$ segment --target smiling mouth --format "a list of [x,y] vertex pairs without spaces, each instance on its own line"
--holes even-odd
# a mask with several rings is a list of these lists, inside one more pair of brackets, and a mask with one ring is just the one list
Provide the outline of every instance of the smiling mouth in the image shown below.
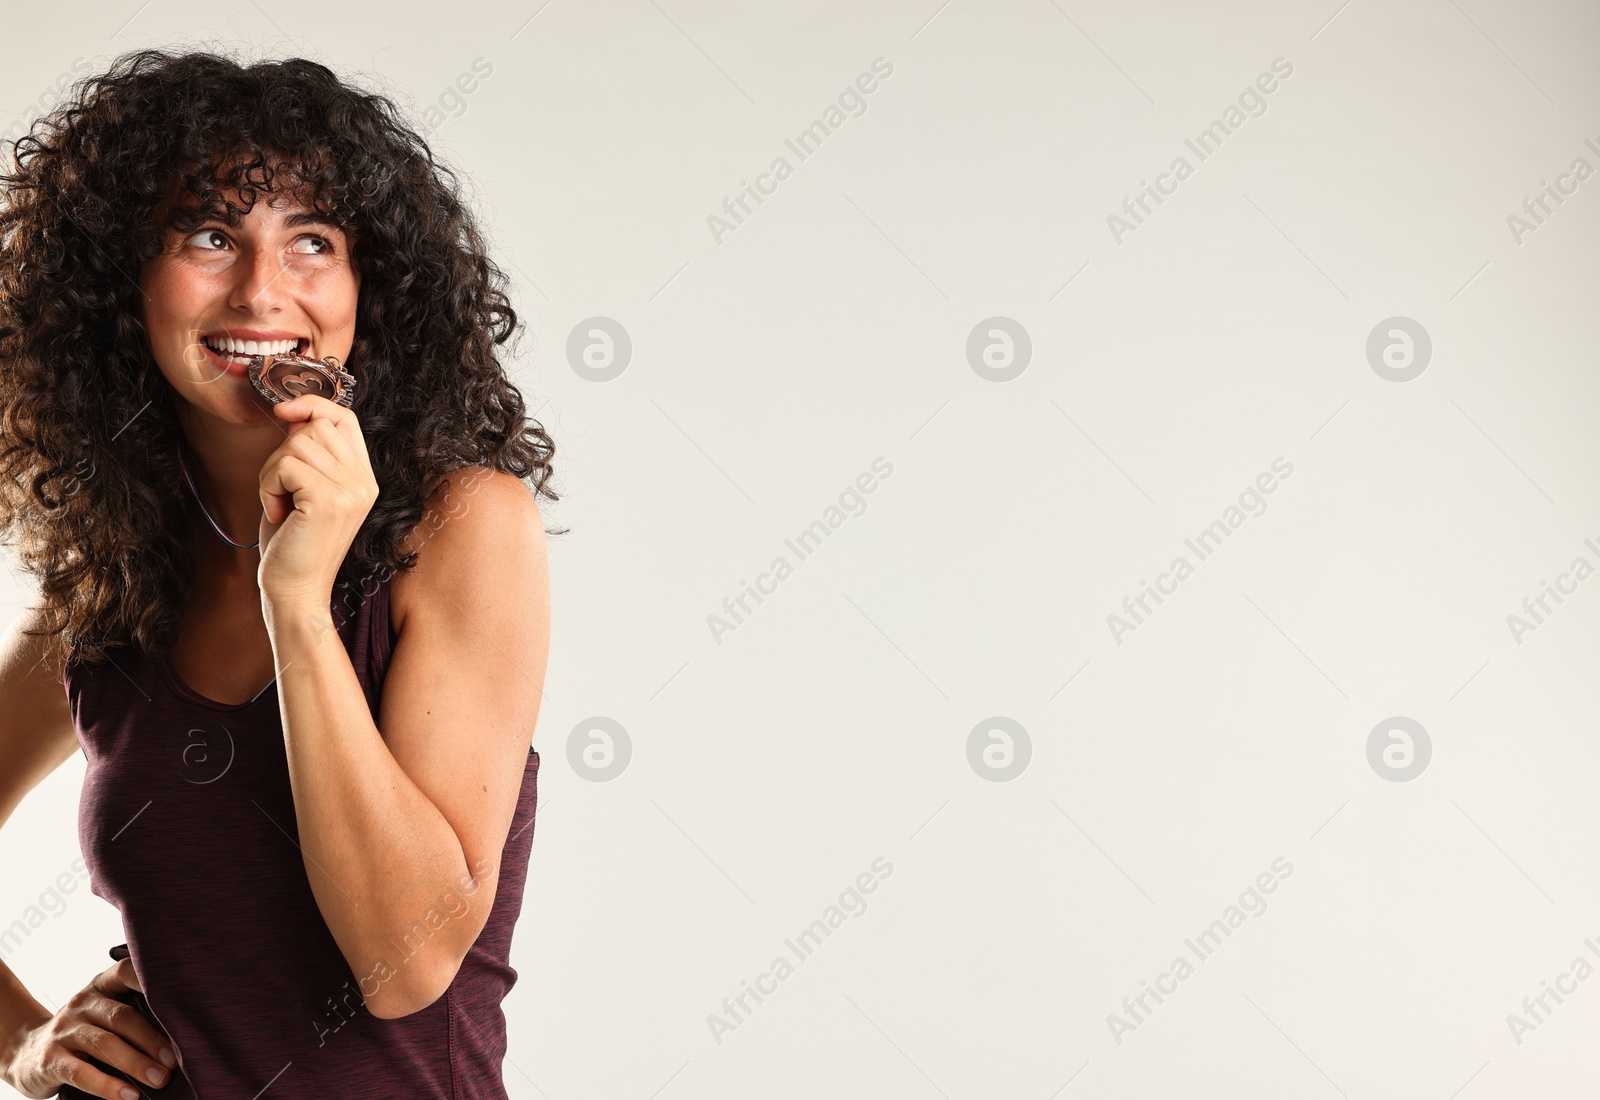
[[269,355],[280,356],[303,353],[309,346],[309,339],[305,338],[264,341],[244,341],[225,336],[211,336],[200,339],[203,345],[226,362],[241,365],[249,364],[254,357]]

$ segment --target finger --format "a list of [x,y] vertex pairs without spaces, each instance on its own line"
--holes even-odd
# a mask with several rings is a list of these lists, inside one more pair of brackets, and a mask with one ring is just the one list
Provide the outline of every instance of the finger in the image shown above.
[[306,461],[295,454],[286,454],[269,464],[262,474],[259,491],[267,521],[275,525],[283,522],[286,517],[296,509],[296,493],[307,493],[305,504],[314,507],[316,499],[329,499],[335,494],[343,494],[348,500],[348,495],[337,484]]
[[296,434],[300,440],[299,444],[286,443],[285,447],[293,448],[286,453],[300,458],[324,476],[347,504],[354,506],[355,502],[345,484],[351,477],[352,466],[329,450],[328,443],[337,441],[336,445],[345,446],[342,436],[330,429],[321,434],[332,437],[328,439],[312,435],[313,428]]
[[[331,481],[338,482],[349,476],[346,465],[329,447],[327,441],[314,434],[310,429],[296,434],[283,444],[275,453],[275,457],[298,457]],[[272,466],[272,460],[268,460],[268,467]]]
[[320,443],[339,460],[355,469],[361,469],[362,463],[356,456],[365,454],[364,438],[360,440],[360,446],[353,445],[351,441],[338,426],[337,422],[330,418],[314,418],[306,423],[306,427],[292,437],[301,436],[315,440]]
[[[114,998],[102,997],[84,1009],[81,1016],[91,1024],[101,1028],[138,1048],[150,1060],[169,1067],[176,1062],[170,1039],[134,1006]],[[145,1067],[142,1063],[138,1074],[143,1075]]]
[[358,420],[353,411],[317,394],[303,394],[275,407],[275,412],[283,419],[300,422],[316,419],[326,419],[347,439],[353,448],[364,453],[365,447]]
[[[134,1080],[145,1082],[155,1087],[162,1087],[168,1082],[170,1071],[152,1058],[131,1045],[115,1032],[86,1021],[61,1037],[61,1042],[71,1051],[81,1051],[125,1073]],[[136,1015],[136,1010],[124,1006]]]
[[108,1100],[139,1100],[139,1094],[132,1086],[68,1052],[64,1052],[50,1065],[51,1076],[62,1085],[67,1085],[87,1095]]
[[[286,415],[300,418],[292,421],[286,442],[298,438],[311,438],[322,444],[341,463],[369,478],[373,476],[369,455],[357,421],[349,410],[316,395],[303,395],[276,408],[283,409],[290,405],[296,405]],[[320,469],[338,485],[346,479],[338,470],[319,464]],[[341,490],[344,499],[353,505],[350,494]]]
[[337,483],[367,476],[367,467],[357,459],[348,441],[328,421],[311,421],[311,426],[294,434],[278,449],[278,453],[294,453],[305,459]]
[[97,975],[90,984],[91,988],[114,1000],[126,991],[144,992],[130,958],[123,958]]
[[305,491],[307,495],[300,505],[313,504],[336,486],[331,478],[298,454],[278,454],[261,472],[261,498],[272,497],[283,500],[290,508],[294,508],[294,494]]
[[327,400],[316,395],[302,395],[273,406],[273,415],[284,423],[286,437],[290,438],[311,426],[316,419],[332,419],[328,417],[316,417],[315,406],[317,402]]

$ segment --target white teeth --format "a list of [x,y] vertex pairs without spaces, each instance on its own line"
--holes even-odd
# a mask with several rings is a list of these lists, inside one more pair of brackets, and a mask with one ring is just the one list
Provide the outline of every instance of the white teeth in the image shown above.
[[226,336],[207,337],[204,342],[215,351],[241,356],[268,355],[280,355],[292,352],[298,347],[299,340],[251,341],[239,340]]

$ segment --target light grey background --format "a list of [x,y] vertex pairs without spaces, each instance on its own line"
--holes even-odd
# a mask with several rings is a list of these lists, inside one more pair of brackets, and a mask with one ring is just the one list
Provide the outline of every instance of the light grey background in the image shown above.
[[[1520,1036],[1507,1019],[1600,943],[1600,809],[1596,805],[1600,579],[1588,579],[1520,639],[1506,618],[1600,541],[1594,311],[1600,178],[1590,178],[1520,241],[1507,219],[1581,157],[1600,171],[1594,5],[1497,1],[1092,4],[1079,0],[719,4],[678,0],[432,6],[130,2],[61,8],[7,3],[0,129],[27,115],[60,73],[138,45],[236,44],[253,56],[307,55],[424,111],[446,99],[434,147],[465,174],[529,328],[513,374],[559,446],[552,524],[553,645],[540,727],[542,802],[515,949],[505,1081],[512,1097],[1429,1097],[1486,1100],[1593,1091],[1600,977],[1591,977]],[[19,916],[75,857],[80,755],[29,797],[5,831],[0,926]],[[115,912],[81,888],[7,960],[40,997],[58,1005],[102,966],[121,933]],[[893,868],[867,901],[720,1043],[707,1021],[880,856]],[[1108,620],[1281,457],[1293,474],[1135,630],[1115,639]],[[633,357],[615,381],[589,382],[568,363],[568,335],[596,315],[625,328]],[[987,381],[967,361],[968,334],[997,315],[1026,329],[1033,355],[1014,381]],[[1397,383],[1368,363],[1368,334],[1397,315],[1427,331],[1433,355],[1416,379]],[[1420,776],[1399,782],[1369,763],[1368,734],[1395,715],[1426,729],[1433,752]],[[894,71],[804,163],[784,147],[879,57]],[[1032,758],[1003,782],[969,763],[969,734],[997,715],[1025,729]],[[1204,163],[1185,147],[1280,57],[1294,70]],[[881,456],[893,471],[805,562],[785,547]],[[633,753],[621,776],[595,783],[567,758],[598,715],[625,728]],[[1278,859],[1293,870],[1203,963],[1185,946]],[[1181,155],[1194,173],[1120,243],[1106,218]],[[720,242],[706,219],[781,155],[794,174]],[[737,629],[716,639],[707,619],[782,554],[796,567]],[[1184,955],[1195,972],[1119,1037],[1107,1018]],[[481,57],[494,72],[456,102],[448,90]],[[28,591],[14,575],[0,600],[14,617]]]

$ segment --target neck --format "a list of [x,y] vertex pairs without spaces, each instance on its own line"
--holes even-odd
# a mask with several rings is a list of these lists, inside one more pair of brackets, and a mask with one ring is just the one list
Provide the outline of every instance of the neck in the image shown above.
[[[259,472],[270,454],[281,444],[285,434],[275,423],[256,430],[231,424],[210,423],[195,417],[181,417],[186,463],[199,500],[211,518],[233,542],[247,544],[257,540],[262,511],[259,495]],[[215,563],[227,570],[254,573],[259,561],[259,548],[237,549],[220,538],[203,516],[197,518],[196,538],[200,547],[206,547],[202,560]]]

